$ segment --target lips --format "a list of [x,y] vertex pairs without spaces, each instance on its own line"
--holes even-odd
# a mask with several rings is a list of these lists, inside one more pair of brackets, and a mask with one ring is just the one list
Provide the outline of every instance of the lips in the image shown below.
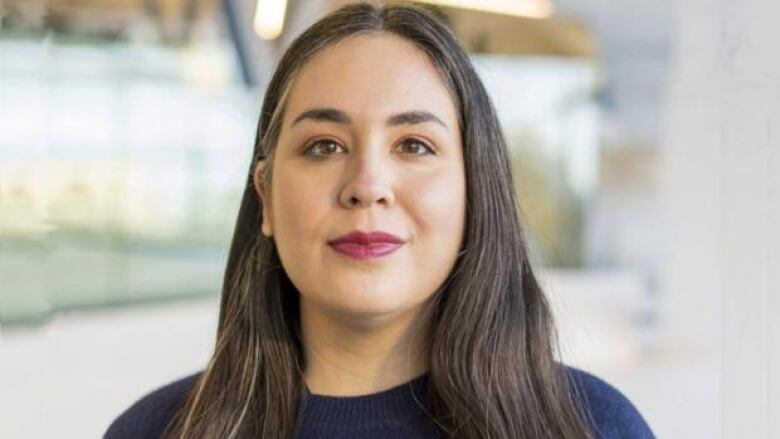
[[391,254],[403,245],[404,241],[400,238],[394,235],[382,231],[368,233],[356,231],[337,238],[328,242],[331,247],[338,252],[350,257],[357,259],[365,259],[381,257]]

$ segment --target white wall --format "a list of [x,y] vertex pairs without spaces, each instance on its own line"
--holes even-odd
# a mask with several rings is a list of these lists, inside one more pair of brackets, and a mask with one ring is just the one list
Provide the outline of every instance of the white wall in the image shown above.
[[720,382],[721,397],[720,418],[723,438],[780,438],[780,325],[775,321],[780,314],[780,142],[780,59],[777,47],[780,32],[775,19],[780,16],[780,3],[770,0],[727,1],[688,0],[679,4],[679,27],[674,41],[672,67],[668,81],[664,136],[666,212],[671,233],[664,279],[665,293],[664,320],[667,339],[682,350],[704,350],[720,357]]

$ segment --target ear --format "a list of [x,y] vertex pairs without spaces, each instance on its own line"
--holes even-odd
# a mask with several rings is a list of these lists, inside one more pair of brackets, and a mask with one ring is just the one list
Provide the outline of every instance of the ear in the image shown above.
[[262,216],[263,218],[261,226],[261,232],[267,237],[271,237],[273,232],[272,227],[272,222],[270,204],[270,198],[266,190],[264,180],[264,170],[265,160],[259,160],[254,168],[253,177],[253,181],[256,192],[262,203]]

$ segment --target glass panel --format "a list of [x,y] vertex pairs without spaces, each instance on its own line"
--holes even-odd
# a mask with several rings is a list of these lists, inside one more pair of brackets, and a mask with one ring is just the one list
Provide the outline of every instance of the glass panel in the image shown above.
[[11,2],[0,35],[0,102],[0,219],[3,231],[0,246],[0,323],[33,323],[56,310],[218,293],[229,240],[249,162],[259,99],[242,86],[232,45],[221,27],[217,10],[206,9],[173,27],[163,11],[148,11],[118,2],[91,7],[62,5],[48,9],[45,22],[31,20],[30,4]]

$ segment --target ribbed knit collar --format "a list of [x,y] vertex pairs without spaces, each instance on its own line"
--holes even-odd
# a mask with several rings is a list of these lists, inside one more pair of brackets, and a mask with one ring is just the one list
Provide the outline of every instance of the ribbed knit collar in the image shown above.
[[428,372],[404,383],[382,391],[366,395],[350,396],[339,396],[321,395],[309,393],[307,388],[304,392],[304,416],[308,422],[312,422],[333,425],[361,425],[365,426],[396,421],[403,421],[424,416],[424,412],[421,406],[425,404],[425,399],[427,392]]

